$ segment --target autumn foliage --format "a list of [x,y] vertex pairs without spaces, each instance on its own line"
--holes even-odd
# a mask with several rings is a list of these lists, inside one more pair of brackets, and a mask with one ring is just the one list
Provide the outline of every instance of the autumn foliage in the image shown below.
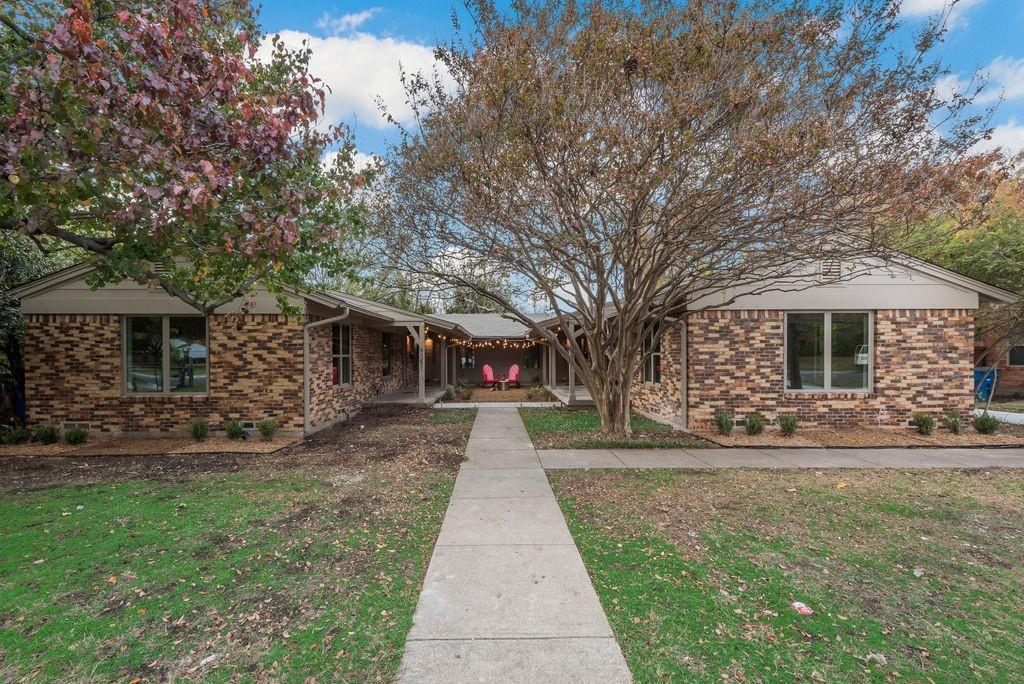
[[[324,86],[307,71],[308,54],[277,47],[266,64],[254,59],[261,36],[247,0],[173,0],[103,3],[74,0],[48,18],[26,7],[6,19],[2,57],[7,63],[0,79],[0,229],[27,233],[47,249],[69,244],[86,251],[99,268],[99,282],[129,277],[154,283],[200,308],[209,308],[248,289],[258,278],[276,286],[299,281],[310,268],[342,269],[345,265],[333,250],[340,233],[356,220],[348,198],[362,179],[351,172],[351,143],[343,130],[323,124]],[[320,164],[325,150],[340,143],[342,151],[332,169]]]

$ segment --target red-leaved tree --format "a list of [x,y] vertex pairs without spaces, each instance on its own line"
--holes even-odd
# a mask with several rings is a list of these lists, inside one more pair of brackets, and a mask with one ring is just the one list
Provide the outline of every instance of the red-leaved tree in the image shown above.
[[[98,268],[94,284],[131,278],[158,286],[205,312],[246,292],[260,281],[279,292],[284,285],[300,284],[311,269],[341,272],[347,265],[336,248],[340,234],[358,224],[358,211],[350,196],[363,179],[352,171],[352,143],[344,130],[323,123],[324,85],[307,71],[309,51],[292,52],[277,44],[269,62],[254,59],[260,36],[249,0],[73,1],[62,3],[14,2],[0,11],[0,230],[22,232],[48,250],[71,246],[83,250]],[[339,144],[342,150],[331,167],[320,163],[326,150]]]

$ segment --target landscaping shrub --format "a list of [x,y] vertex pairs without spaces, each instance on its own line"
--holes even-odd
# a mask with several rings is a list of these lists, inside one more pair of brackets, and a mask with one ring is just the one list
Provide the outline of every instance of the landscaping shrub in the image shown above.
[[931,435],[934,430],[936,422],[934,417],[929,413],[915,413],[912,418],[911,422],[916,428],[919,433],[923,435]]
[[241,421],[233,419],[226,422],[225,427],[226,436],[230,439],[235,440],[245,438],[245,432],[244,427]]
[[719,412],[715,414],[714,419],[719,434],[725,436],[731,434],[734,424],[732,416],[727,412]]
[[456,394],[456,390],[451,384],[447,384],[443,395],[443,399],[450,401],[454,399]]
[[86,442],[88,438],[88,431],[80,427],[72,427],[65,431],[64,438],[66,442],[71,445],[77,445]]
[[19,426],[12,426],[3,434],[2,441],[6,444],[19,444],[28,440],[30,436],[29,432],[25,427]]
[[959,435],[964,433],[965,429],[964,422],[960,414],[954,411],[949,411],[944,416],[944,422],[945,426],[951,433]]
[[999,429],[999,420],[986,412],[981,415],[975,417],[973,421],[973,425],[976,431],[982,434],[993,434]]
[[269,440],[273,438],[277,432],[279,428],[277,421],[270,419],[258,421],[257,426],[261,436],[265,440]]
[[35,435],[35,440],[44,444],[53,444],[60,440],[60,431],[56,426],[50,425],[41,425],[36,428]]
[[754,436],[763,433],[766,421],[764,415],[759,412],[754,412],[745,417],[744,422],[744,426],[748,435]]
[[781,434],[788,437],[795,435],[798,425],[798,418],[796,415],[788,414],[778,416],[778,422]]
[[209,427],[206,421],[202,418],[193,418],[189,424],[189,430],[194,439],[200,441],[206,438],[209,433]]

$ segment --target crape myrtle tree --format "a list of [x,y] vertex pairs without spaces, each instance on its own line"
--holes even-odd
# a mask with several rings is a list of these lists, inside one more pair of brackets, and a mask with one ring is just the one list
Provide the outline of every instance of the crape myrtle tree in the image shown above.
[[558,347],[592,395],[605,433],[629,434],[629,393],[645,355],[645,337],[700,311],[714,298],[727,304],[738,294],[807,287],[809,270],[828,258],[856,264],[858,256],[882,256],[901,243],[910,222],[967,193],[984,192],[1000,164],[997,155],[972,156],[967,151],[986,135],[987,115],[969,116],[970,92],[942,102],[932,88],[944,69],[927,56],[943,33],[939,20],[912,35],[900,23],[896,1],[692,0],[688,2],[522,1],[500,10],[489,0],[471,0],[468,9],[474,25],[435,51],[451,80],[435,75],[406,75],[407,95],[417,117],[392,151],[375,196],[388,257],[395,266],[475,289],[552,344],[555,333],[536,327],[516,300],[486,288],[487,279],[470,280],[435,267],[452,255],[519,275],[522,291],[537,290],[576,343]]
[[[350,197],[364,179],[352,171],[353,145],[344,130],[323,123],[325,89],[308,71],[309,51],[288,51],[276,42],[269,60],[254,58],[261,38],[249,0],[70,0],[47,2],[15,0],[0,7],[0,230],[21,233],[47,251],[73,244],[98,268],[91,278],[94,286],[129,278],[161,288],[205,313],[251,290],[260,281],[279,295],[286,285],[300,285],[312,268],[338,272],[347,266],[336,247],[339,234],[358,224],[357,207]],[[341,147],[331,166],[320,163],[326,148]]]

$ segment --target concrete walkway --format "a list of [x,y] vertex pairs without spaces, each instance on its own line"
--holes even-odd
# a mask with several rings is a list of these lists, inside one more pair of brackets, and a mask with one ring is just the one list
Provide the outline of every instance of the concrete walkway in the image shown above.
[[444,522],[428,569],[399,672],[399,680],[406,682],[627,682],[632,678],[517,410],[487,407],[479,410]]
[[[1002,422],[1019,425],[1024,425],[1024,413],[1018,412],[994,410],[991,410],[987,412]],[[980,415],[985,412],[981,409],[975,409],[975,415]]]
[[762,449],[750,448],[710,448],[706,449],[595,449],[537,450],[544,469],[592,468],[729,468],[743,467],[762,468],[1024,468],[1024,448],[925,448],[919,449],[903,448],[865,449],[817,448]]

